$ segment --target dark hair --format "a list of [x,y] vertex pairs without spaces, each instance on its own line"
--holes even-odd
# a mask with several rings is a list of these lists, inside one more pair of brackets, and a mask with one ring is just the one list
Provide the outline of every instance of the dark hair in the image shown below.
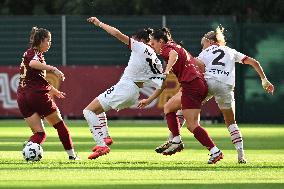
[[35,47],[39,47],[39,46],[43,40],[49,36],[50,33],[51,32],[43,28],[37,28],[36,26],[32,28],[30,35],[30,46],[31,48]]
[[166,44],[168,41],[172,41],[173,40],[169,29],[165,27],[163,27],[163,28],[155,30],[154,31],[152,35],[153,38],[157,40],[163,39]]
[[138,40],[141,40],[142,39],[146,41],[147,42],[151,41],[150,40],[151,34],[153,33],[153,29],[149,28],[145,28],[143,29],[138,31],[132,36],[134,37]]

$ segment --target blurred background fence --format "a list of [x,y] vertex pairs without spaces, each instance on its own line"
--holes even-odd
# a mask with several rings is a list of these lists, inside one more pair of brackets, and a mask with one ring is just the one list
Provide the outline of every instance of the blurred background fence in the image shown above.
[[[283,98],[284,92],[282,71],[284,71],[284,64],[281,63],[284,58],[284,25],[280,24],[262,23],[263,24],[251,23],[238,23],[234,16],[159,16],[98,16],[101,20],[120,29],[124,33],[131,36],[136,30],[146,27],[158,28],[164,26],[169,27],[176,41],[182,41],[185,48],[195,56],[197,56],[201,50],[200,41],[204,33],[214,29],[218,24],[222,24],[226,29],[226,35],[229,46],[247,55],[255,58],[260,61],[270,81],[274,83],[276,88],[274,96],[270,96],[263,91],[260,80],[254,70],[249,66],[237,64],[236,85],[235,89],[237,113],[237,119],[241,122],[284,123],[284,105]],[[52,32],[52,48],[45,55],[48,64],[60,66],[118,66],[123,67],[127,65],[130,52],[124,45],[104,32],[86,22],[87,16],[0,16],[0,66],[19,66],[22,54],[28,46],[29,34],[32,27],[35,26],[46,28]],[[2,105],[1,97],[5,96],[2,83],[2,90],[0,90],[0,105]],[[102,78],[94,77],[95,80],[107,80],[111,75]],[[82,77],[79,75],[74,75],[71,77]],[[4,72],[0,69],[0,73]]]

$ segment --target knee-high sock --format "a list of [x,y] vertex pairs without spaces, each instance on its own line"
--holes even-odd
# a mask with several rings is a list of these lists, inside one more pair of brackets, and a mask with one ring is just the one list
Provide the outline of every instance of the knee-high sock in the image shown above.
[[237,150],[239,149],[243,149],[243,140],[241,132],[239,129],[237,124],[231,124],[228,128],[228,130],[230,133],[231,138],[232,142]]
[[199,126],[195,128],[193,132],[195,138],[204,146],[209,150],[211,150],[215,145],[211,138],[210,137],[205,129],[200,126]]
[[45,132],[36,132],[38,133],[34,133],[29,139],[29,141],[33,142],[34,143],[42,144],[45,140],[46,139],[46,135]]
[[104,112],[102,113],[98,115],[97,115],[99,119],[99,124],[100,124],[103,135],[103,138],[109,137],[109,134],[107,120],[106,113]]
[[52,126],[57,130],[57,131],[59,138],[64,147],[65,150],[69,150],[73,149],[73,143],[67,127],[65,123],[63,122],[65,121],[61,121],[56,124]]
[[89,110],[83,110],[83,112],[85,119],[86,119],[93,137],[96,142],[98,146],[104,146],[106,145],[103,139],[103,134],[100,123],[98,116],[93,112]]
[[169,112],[171,113],[167,113],[166,116],[167,123],[168,127],[172,134],[173,138],[179,135],[180,135],[179,122],[178,120],[175,112]]
[[185,121],[182,111],[183,110],[178,110],[176,114],[176,115],[178,119],[180,124],[180,128],[184,125]]

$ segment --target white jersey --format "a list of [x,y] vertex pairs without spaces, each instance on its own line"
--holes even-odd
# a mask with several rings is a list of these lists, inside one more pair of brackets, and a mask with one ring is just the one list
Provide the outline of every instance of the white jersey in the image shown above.
[[159,88],[161,88],[162,83],[165,78],[166,77],[162,74],[163,70],[162,64],[161,62],[152,48],[142,42],[139,42],[131,38],[130,39],[129,48],[132,50],[128,65],[125,69],[123,74],[121,78],[122,79],[130,80],[134,82],[144,82],[144,86]]
[[204,62],[205,66],[205,76],[204,74],[205,79],[209,79],[212,78],[221,82],[231,85],[235,86],[235,62],[237,62],[242,63],[242,62],[247,56],[237,51],[236,50],[226,46],[222,46],[212,45],[205,49],[199,54],[198,59],[199,59]]

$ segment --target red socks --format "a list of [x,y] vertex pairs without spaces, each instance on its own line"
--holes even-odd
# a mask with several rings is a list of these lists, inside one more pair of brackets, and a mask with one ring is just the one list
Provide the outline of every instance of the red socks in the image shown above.
[[56,124],[52,126],[57,130],[59,138],[64,147],[65,150],[68,150],[73,149],[73,145],[72,140],[67,127],[63,121],[61,121]]
[[205,129],[200,126],[199,126],[195,128],[193,132],[195,138],[204,146],[209,150],[215,146],[214,142],[212,140]]
[[180,124],[175,112],[169,112],[171,113],[167,113],[166,116],[167,124],[169,129],[173,135],[173,137],[180,135],[180,126],[179,126]]
[[29,138],[29,142],[30,141],[34,143],[41,144],[45,141],[46,137],[46,136],[45,132],[36,132],[38,133],[34,133],[34,135],[33,135]]

